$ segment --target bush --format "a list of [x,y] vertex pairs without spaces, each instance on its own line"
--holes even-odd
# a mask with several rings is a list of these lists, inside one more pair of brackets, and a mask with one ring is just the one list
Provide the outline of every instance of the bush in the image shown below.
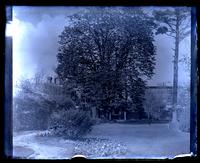
[[[180,130],[186,132],[190,132],[190,91],[189,87],[180,87],[178,90],[178,107],[179,105],[177,112],[178,112],[178,116],[179,126]],[[192,118],[194,118],[193,116]]]
[[50,114],[49,109],[51,106],[51,104],[46,101],[39,96],[31,93],[22,93],[24,94],[20,94],[19,97],[14,97],[13,100],[13,127],[14,131],[27,130],[40,130],[47,129],[48,117]]
[[66,110],[64,109],[53,113],[51,116],[50,125],[50,129],[52,134],[57,136],[61,136],[68,139],[77,139],[88,133],[91,129],[94,123],[94,120],[91,118],[89,113],[85,111],[77,109],[72,109]]
[[157,90],[147,90],[145,96],[145,100],[144,105],[145,111],[147,115],[148,119],[160,120],[163,114],[164,110],[165,106],[166,108],[167,101],[166,103],[167,96],[162,93],[161,91]]
[[183,109],[180,114],[179,117],[179,129],[184,132],[190,132],[190,113],[189,108],[183,108]]
[[48,100],[40,89],[42,84],[37,84],[31,79],[25,79],[23,78],[14,85],[13,88],[14,92],[13,97],[13,129],[14,131],[27,130],[42,130],[47,129],[48,125],[48,118],[50,114],[50,109],[54,108],[54,104],[49,100]]
[[71,110],[75,109],[75,103],[72,101],[73,100],[67,97],[63,96],[63,98],[59,101],[60,100],[56,100],[58,104],[58,109],[64,109],[66,110],[73,109]]
[[21,80],[18,87],[22,90],[23,93],[29,93],[33,92],[33,87],[31,81],[28,79],[24,80],[26,79],[22,80]]

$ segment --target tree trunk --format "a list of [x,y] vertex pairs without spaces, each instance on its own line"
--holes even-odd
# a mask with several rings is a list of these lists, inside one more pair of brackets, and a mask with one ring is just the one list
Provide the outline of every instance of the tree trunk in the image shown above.
[[177,13],[176,29],[175,46],[174,64],[174,68],[173,81],[173,102],[172,100],[173,104],[172,102],[173,109],[172,122],[175,128],[177,128],[177,122],[178,124],[177,117],[177,103],[178,87],[178,63],[179,47],[179,24],[180,26],[179,14]]
[[92,107],[92,118],[96,118],[97,117],[96,108],[97,107]]
[[111,113],[110,111],[109,114],[109,120],[112,120]]
[[175,131],[179,131],[178,123],[177,118],[177,113],[178,112],[174,111],[172,116],[172,120],[169,125],[169,128],[175,130]]
[[126,111],[124,111],[124,120],[128,119],[126,117]]
[[176,112],[177,100],[178,85],[178,49],[179,51],[178,46],[177,39],[175,44],[176,44],[175,52],[174,61],[174,72],[173,76],[174,74],[173,79],[173,105],[172,103],[173,107],[173,112]]
[[172,117],[172,121],[170,122],[174,123],[177,123],[177,113],[178,112],[174,111]]
[[151,111],[150,106],[148,106],[148,114],[147,112],[148,120],[149,124],[151,124],[150,115],[150,109]]

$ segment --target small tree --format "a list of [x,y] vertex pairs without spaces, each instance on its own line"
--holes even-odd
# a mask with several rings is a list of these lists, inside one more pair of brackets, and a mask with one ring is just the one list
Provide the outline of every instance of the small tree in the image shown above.
[[17,94],[13,97],[13,127],[15,131],[22,130],[44,129],[47,129],[48,120],[48,116],[51,112],[53,107],[55,107],[54,103],[47,98],[43,96],[43,94],[37,92],[34,86],[33,88],[34,83],[30,80],[26,79],[27,80],[21,80],[20,84],[17,86],[18,90]]

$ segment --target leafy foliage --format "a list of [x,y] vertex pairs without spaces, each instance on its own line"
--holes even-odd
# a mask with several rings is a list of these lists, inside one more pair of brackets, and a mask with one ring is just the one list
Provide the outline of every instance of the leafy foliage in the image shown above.
[[[188,87],[180,87],[178,90],[178,106],[179,106],[177,111],[178,113],[178,117],[180,131],[181,130],[185,132],[190,132],[190,90]],[[191,117],[191,118],[195,118],[196,117]]]
[[50,127],[51,133],[52,135],[61,136],[68,139],[77,139],[81,137],[85,134],[89,132],[91,130],[92,126],[94,123],[94,121],[87,112],[82,110],[76,109],[71,109],[67,110],[63,109],[53,113],[51,116],[50,123]]
[[50,115],[51,111],[55,107],[54,103],[46,99],[42,96],[39,94],[35,93],[31,91],[31,94],[30,92],[26,92],[27,90],[26,88],[24,93],[24,91],[21,91],[17,97],[14,97],[13,102],[13,127],[15,131],[24,130],[30,130],[47,129],[48,125],[48,119]]
[[156,35],[160,34],[164,34],[168,32],[168,28],[164,26],[160,27],[159,27],[156,32]]
[[73,80],[81,94],[81,101],[85,106],[86,102],[90,106],[94,105],[107,112],[114,104],[126,100],[130,97],[138,110],[143,110],[142,104],[144,92],[142,88],[146,85],[144,79],[152,77],[155,64],[155,48],[153,44],[154,38],[153,40],[152,24],[148,16],[144,14],[142,10],[137,10],[133,13],[129,12],[132,10],[121,10],[121,12],[114,9],[112,11],[105,8],[96,8],[95,10],[91,9],[87,11],[70,16],[71,20],[70,25],[65,27],[64,31],[61,33],[59,43],[60,44],[59,51],[57,56],[58,64],[56,71],[59,77],[64,80],[66,79]]
[[[190,8],[188,7],[174,7],[176,8],[172,8],[161,11],[162,10],[157,10],[153,12],[156,21],[158,21],[160,25],[156,33],[159,34],[166,34],[170,36],[176,38],[174,37],[179,37],[179,40],[180,42],[186,37],[190,34]],[[178,32],[178,36],[177,35]]]
[[147,114],[148,119],[151,120],[160,120],[162,116],[163,115],[165,110],[163,109],[165,108],[167,104],[167,100],[169,95],[164,92],[160,90],[146,90],[145,99],[145,104],[144,102],[145,107],[145,111]]

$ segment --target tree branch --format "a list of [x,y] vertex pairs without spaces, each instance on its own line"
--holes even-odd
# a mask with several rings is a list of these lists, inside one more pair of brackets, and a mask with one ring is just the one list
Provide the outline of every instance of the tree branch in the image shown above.
[[177,37],[173,36],[173,33],[168,34],[170,33],[165,33],[166,35],[171,37],[175,38]]
[[191,30],[187,31],[181,34],[179,39],[180,41],[180,42],[185,38],[190,35],[188,34],[191,34]]

